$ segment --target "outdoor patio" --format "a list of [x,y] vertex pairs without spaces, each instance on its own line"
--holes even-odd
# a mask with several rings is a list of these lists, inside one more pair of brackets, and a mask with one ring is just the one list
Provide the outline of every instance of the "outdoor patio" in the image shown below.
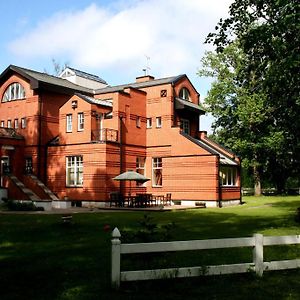
[[135,195],[129,195],[125,196],[118,192],[113,192],[111,193],[110,194],[110,207],[116,207],[121,208],[119,207],[136,208],[161,207],[170,206],[172,205],[172,198],[171,193],[167,193],[166,195],[155,195],[147,193],[143,193]]

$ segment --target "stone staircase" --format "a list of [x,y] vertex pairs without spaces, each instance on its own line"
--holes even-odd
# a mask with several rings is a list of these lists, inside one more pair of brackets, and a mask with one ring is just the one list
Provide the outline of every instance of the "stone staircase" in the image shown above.
[[35,201],[40,199],[33,191],[25,186],[16,176],[12,175],[7,175],[15,185],[21,189],[24,194],[29,198],[29,200]]
[[47,186],[34,175],[30,174],[31,175],[27,175],[44,191],[44,192],[47,196],[47,199],[55,200],[59,200],[59,199]]

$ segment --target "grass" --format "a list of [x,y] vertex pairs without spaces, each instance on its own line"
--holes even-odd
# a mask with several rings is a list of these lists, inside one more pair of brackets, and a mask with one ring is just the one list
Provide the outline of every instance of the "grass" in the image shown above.
[[[110,289],[110,232],[107,225],[112,229],[117,226],[121,232],[133,232],[139,228],[139,221],[143,216],[144,212],[112,212],[107,211],[98,213],[74,214],[72,224],[62,224],[60,215],[32,214],[0,214],[0,298],[4,300],[13,299],[65,299],[167,299],[178,300],[183,298],[192,299],[271,299],[300,299],[300,270],[288,271],[268,272],[260,279],[251,274],[195,278],[193,279],[165,280],[161,281],[130,283],[122,284],[121,290],[117,292]],[[173,222],[177,225],[172,230],[172,240],[181,240],[252,236],[254,232],[266,235],[284,235],[299,234],[300,226],[294,220],[295,209],[300,206],[300,196],[282,197],[244,197],[244,205],[219,209],[201,209],[195,210],[149,213],[155,223],[161,226]],[[126,258],[122,265],[123,270],[142,265],[156,265],[173,264],[177,266],[194,264],[242,262],[251,259],[251,249],[232,250],[215,250],[211,252],[197,252],[166,254],[156,257],[141,258],[141,256]],[[267,259],[282,259],[300,257],[300,250],[298,246],[277,247],[265,250]]]

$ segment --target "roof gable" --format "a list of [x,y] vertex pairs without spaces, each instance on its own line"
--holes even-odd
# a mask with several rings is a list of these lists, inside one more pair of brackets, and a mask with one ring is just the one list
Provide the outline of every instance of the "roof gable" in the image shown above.
[[4,82],[13,72],[17,73],[23,77],[29,80],[31,88],[34,89],[43,88],[49,90],[55,91],[66,94],[73,94],[76,92],[82,92],[90,94],[93,94],[93,90],[77,85],[66,80],[46,73],[39,72],[32,70],[12,65],[5,69],[0,76],[0,83]]

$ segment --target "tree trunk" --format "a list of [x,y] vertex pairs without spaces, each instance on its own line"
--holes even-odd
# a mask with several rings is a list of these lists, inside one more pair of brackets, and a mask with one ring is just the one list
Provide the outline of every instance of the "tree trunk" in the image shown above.
[[254,195],[256,196],[260,196],[261,194],[261,183],[260,174],[257,166],[255,166],[253,167],[254,183]]

